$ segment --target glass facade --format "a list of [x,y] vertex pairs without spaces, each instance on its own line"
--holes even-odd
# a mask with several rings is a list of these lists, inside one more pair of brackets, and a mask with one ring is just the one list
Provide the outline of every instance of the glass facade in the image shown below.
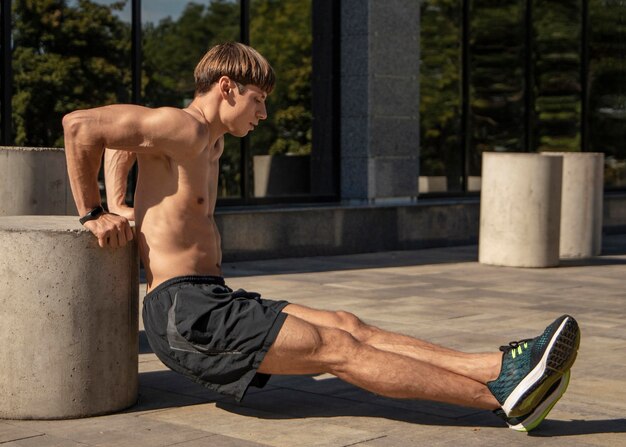
[[[236,40],[249,43],[265,54],[276,70],[278,83],[267,101],[268,118],[245,140],[227,136],[221,166],[219,197],[223,204],[249,204],[288,201],[333,200],[338,199],[340,91],[339,5],[317,0],[0,0],[2,67],[0,71],[0,145],[63,146],[61,116],[72,110],[114,103],[136,102],[152,107],[166,106],[185,107],[193,98],[193,68],[205,51],[216,42]],[[606,153],[606,188],[626,189],[626,86],[626,0],[422,0],[420,31],[420,192],[458,195],[480,190],[481,155],[485,151],[594,151]]]
[[421,42],[420,103],[421,150],[420,155],[420,192],[472,192],[480,189],[481,156],[484,151],[540,152],[545,151],[592,151],[605,153],[605,184],[608,189],[626,187],[626,149],[622,143],[626,132],[626,98],[623,80],[626,74],[626,0],[529,0],[521,1],[499,0],[425,0],[422,4]]
[[311,152],[312,148],[312,109],[311,98],[312,56],[312,0],[293,0],[288,2],[271,0],[251,0],[249,37],[251,45],[268,58],[277,74],[277,83],[266,103],[268,117],[250,137],[249,178],[251,196],[258,197],[302,196],[310,193]]
[[525,10],[523,2],[515,1],[474,0],[470,2],[467,50],[468,54],[468,95],[469,106],[468,127],[467,186],[469,191],[479,189],[482,153],[486,151],[517,152],[525,150],[526,143],[524,131],[525,113],[525,80],[526,42]]
[[462,45],[462,7],[459,1],[428,0],[421,3],[421,19],[420,108],[420,130],[421,138],[419,191],[424,192],[462,192],[463,160],[461,131],[462,103]]
[[582,0],[554,1],[543,1],[534,0],[532,4],[532,22],[533,62],[531,68],[534,82],[531,87],[535,94],[530,148],[535,151],[561,151],[568,152],[581,150],[581,111],[582,107],[581,62],[582,4]]
[[590,0],[588,13],[589,33],[588,45],[589,63],[588,115],[589,125],[588,139],[589,151],[605,152],[605,185],[610,188],[626,188],[626,106],[626,26],[626,0]]

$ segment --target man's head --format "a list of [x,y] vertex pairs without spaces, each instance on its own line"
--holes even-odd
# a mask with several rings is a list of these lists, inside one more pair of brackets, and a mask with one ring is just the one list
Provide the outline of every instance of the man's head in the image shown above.
[[194,72],[196,96],[208,92],[213,84],[217,82],[222,76],[226,76],[233,81],[243,85],[253,85],[259,88],[268,95],[274,89],[275,77],[273,69],[264,57],[251,47],[237,42],[232,42],[214,46],[203,57],[196,67]]

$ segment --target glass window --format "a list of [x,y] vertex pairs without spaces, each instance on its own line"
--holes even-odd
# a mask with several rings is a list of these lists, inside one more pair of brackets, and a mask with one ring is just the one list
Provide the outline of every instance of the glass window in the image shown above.
[[482,152],[487,151],[507,151],[526,152],[525,129],[525,77],[526,55],[525,50],[526,30],[525,21],[526,13],[525,2],[514,2],[502,0],[476,0],[470,3],[469,69],[470,85],[470,114],[469,118],[468,189],[473,190],[479,189]]
[[[142,100],[147,106],[154,107],[162,106],[185,107],[192,101],[194,94],[194,81],[193,72],[196,65],[209,48],[218,43],[240,40],[240,6],[239,1],[214,0],[194,1],[151,0],[142,2],[143,82]],[[221,170],[218,195],[222,198],[241,197],[240,140],[226,134],[224,155],[220,159]]]
[[461,123],[462,106],[461,102],[462,14],[462,2],[455,0],[429,0],[421,2],[420,54],[420,164],[419,193],[462,191],[463,169]]
[[589,25],[590,29],[589,52],[589,151],[605,152],[605,185],[610,188],[626,187],[626,120],[626,86],[624,82],[626,78],[626,0],[590,0],[589,5]]
[[312,29],[311,0],[278,1],[274,0],[252,0],[250,4],[250,44],[266,57],[275,70],[277,77],[276,87],[266,102],[268,116],[250,136],[250,153],[251,193],[252,197],[268,197],[308,195],[311,189],[312,121],[311,94],[312,57]]
[[535,0],[533,4],[534,77],[535,107],[533,121],[533,149],[537,151],[580,151],[581,95],[580,73],[581,69],[581,0],[576,0],[547,2]]
[[5,48],[3,47],[4,41],[4,16],[3,18],[4,7],[0,5],[0,57],[2,58],[0,61],[0,145],[4,145],[11,144],[7,135],[5,135],[6,119],[11,117],[5,117],[5,109],[6,103],[4,102],[5,92],[5,80],[4,53]]
[[119,102],[129,102],[131,74],[130,61],[130,11],[118,2],[112,1],[74,1],[64,2],[13,2],[14,23],[13,28],[13,116],[14,144],[29,146],[63,146],[63,134],[61,124],[62,116],[69,111]]

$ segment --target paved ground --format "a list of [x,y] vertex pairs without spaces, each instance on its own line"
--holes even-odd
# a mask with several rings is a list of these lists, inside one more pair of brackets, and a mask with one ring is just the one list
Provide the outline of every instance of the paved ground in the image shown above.
[[120,414],[70,421],[0,421],[0,444],[8,446],[236,446],[240,447],[267,446],[349,446],[378,447],[415,445],[436,446],[535,446],[626,446],[626,394],[626,235],[606,237],[603,256],[584,262],[564,262],[561,267],[548,269],[520,269],[491,267],[478,264],[476,246],[350,256],[300,259],[226,265],[226,274],[232,287],[260,291],[266,296],[324,308],[352,310],[368,322],[448,346],[474,352],[492,350],[509,341],[536,335],[556,316],[569,312],[580,320],[583,335],[579,358],[573,369],[569,390],[541,427],[530,435],[509,431],[489,412],[425,402],[398,401],[381,398],[346,384],[331,376],[305,377],[274,377],[267,388],[250,392],[241,404],[214,394],[169,371],[153,356],[141,333],[140,360],[140,395],[138,405]]

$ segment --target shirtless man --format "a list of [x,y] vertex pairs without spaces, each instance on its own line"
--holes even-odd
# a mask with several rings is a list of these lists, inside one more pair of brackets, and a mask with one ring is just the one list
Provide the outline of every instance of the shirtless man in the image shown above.
[[[271,374],[306,374],[329,373],[371,392],[394,398],[433,400],[495,411],[515,430],[530,430],[540,423],[566,389],[581,335],[575,320],[566,314],[555,321],[537,338],[512,343],[500,352],[468,354],[367,325],[351,313],[318,310],[300,305],[262,299],[259,294],[227,288],[222,277],[220,238],[214,218],[218,179],[218,167],[225,132],[242,138],[267,117],[265,102],[275,83],[274,72],[266,60],[252,48],[233,42],[210,49],[195,69],[196,96],[186,109],[166,108],[151,109],[134,105],[114,105],[69,113],[63,120],[68,171],[81,222],[96,236],[101,247],[123,246],[134,237],[127,218],[135,219],[138,243],[147,278],[148,293],[144,301],[144,325],[152,349],[167,366],[212,389],[241,400],[250,385],[263,386]],[[136,155],[140,169],[133,209],[122,206],[125,178]],[[104,150],[111,213],[102,210],[97,176]]]

